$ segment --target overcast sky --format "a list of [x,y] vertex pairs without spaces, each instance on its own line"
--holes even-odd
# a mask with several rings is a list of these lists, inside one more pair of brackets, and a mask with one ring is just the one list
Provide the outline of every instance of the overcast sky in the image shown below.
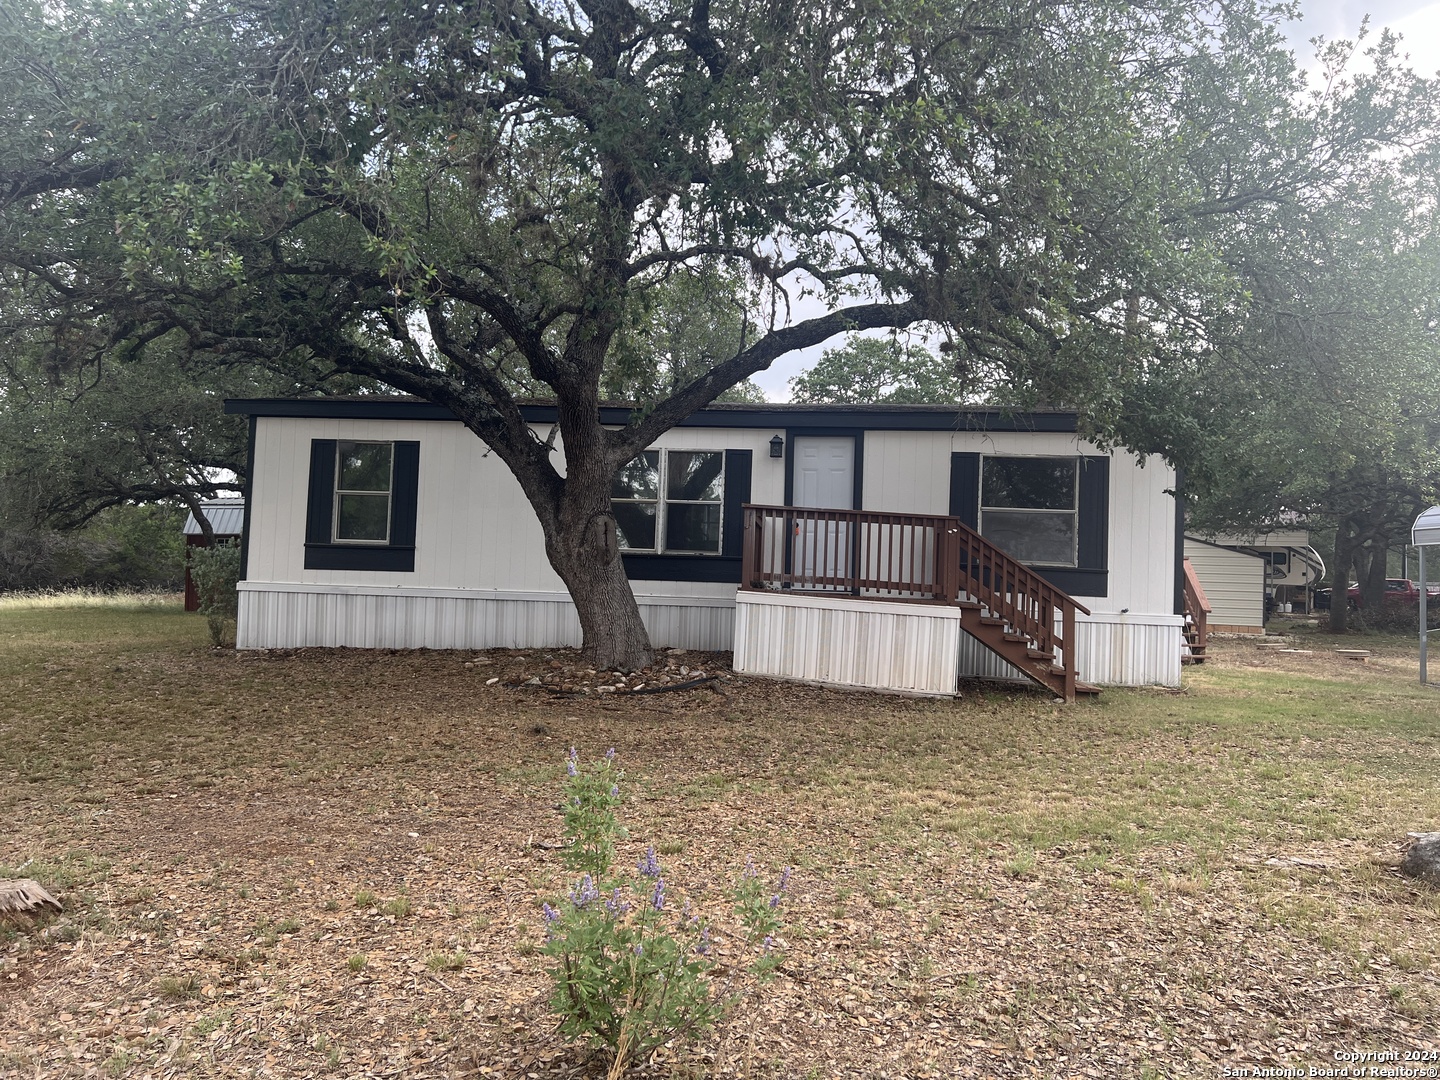
[[1363,18],[1368,14],[1373,32],[1387,25],[1404,36],[1403,51],[1409,53],[1412,65],[1420,74],[1433,75],[1440,69],[1440,2],[1427,3],[1414,0],[1302,0],[1303,18],[1289,27],[1289,35],[1296,48],[1296,56],[1307,67],[1314,52],[1308,44],[1310,38],[1322,34],[1328,39],[1354,36]]
[[[1354,37],[1363,18],[1370,14],[1371,41],[1377,39],[1380,28],[1388,26],[1403,35],[1402,51],[1408,53],[1412,67],[1419,73],[1433,76],[1440,72],[1440,1],[1426,3],[1415,0],[1302,0],[1303,18],[1289,25],[1287,31],[1301,67],[1312,68],[1314,51],[1309,39],[1322,35],[1328,40]],[[816,362],[824,348],[838,346],[843,339],[837,338],[823,346],[780,358],[769,370],[754,377],[771,401],[789,400],[788,380]],[[803,317],[823,313],[823,309],[812,302],[796,308],[796,315]]]

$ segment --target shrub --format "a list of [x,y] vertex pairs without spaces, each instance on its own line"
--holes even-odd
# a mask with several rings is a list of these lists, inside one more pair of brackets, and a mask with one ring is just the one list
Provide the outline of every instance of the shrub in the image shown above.
[[[697,1034],[723,1015],[729,1002],[712,992],[713,959],[709,928],[684,900],[675,902],[652,845],[631,874],[611,876],[616,841],[628,835],[618,819],[621,775],[611,750],[601,762],[582,768],[572,748],[565,786],[565,866],[580,877],[566,899],[542,905],[548,936],[543,952],[556,963],[549,971],[555,988],[551,1006],[561,1018],[560,1032],[610,1054],[609,1077],[618,1077],[631,1061],[642,1060],[663,1043]],[[737,913],[759,955],[750,970],[762,980],[770,978],[783,958],[774,948],[782,893],[788,882],[788,869],[772,894],[749,861],[735,890]]]
[[[1388,603],[1378,612],[1366,611],[1362,613],[1364,626],[1369,629],[1381,632],[1414,635],[1418,636],[1419,624],[1419,611],[1418,604],[1406,604]],[[1430,599],[1427,603],[1427,621],[1431,629],[1440,628],[1440,599]]]
[[238,598],[237,587],[240,570],[240,547],[232,541],[224,541],[209,547],[193,547],[190,552],[191,575],[197,590],[200,612],[206,616],[212,641],[215,646],[223,646],[226,626],[235,622],[238,614]]

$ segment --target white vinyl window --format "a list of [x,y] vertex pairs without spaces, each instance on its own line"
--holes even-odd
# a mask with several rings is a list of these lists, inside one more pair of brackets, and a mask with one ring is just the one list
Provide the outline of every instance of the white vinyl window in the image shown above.
[[982,459],[980,533],[1023,563],[1075,567],[1078,560],[1078,458],[988,457]]
[[388,442],[339,441],[337,445],[334,510],[332,533],[334,542],[387,544],[389,540],[391,494],[393,482],[393,444]]
[[616,519],[621,549],[634,552],[694,554],[720,554],[724,481],[724,451],[653,450],[643,452],[620,469],[612,485],[612,511]]

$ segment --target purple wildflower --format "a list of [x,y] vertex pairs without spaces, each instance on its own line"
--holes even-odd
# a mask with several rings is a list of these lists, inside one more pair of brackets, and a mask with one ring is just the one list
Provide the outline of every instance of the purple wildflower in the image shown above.
[[605,757],[608,762],[613,762],[616,754],[616,750],[612,747],[607,750]]
[[710,938],[708,926],[702,930],[694,951],[700,955],[708,955],[710,951]]
[[577,766],[578,758],[578,750],[572,746],[567,762],[567,776],[574,777],[578,775],[578,770]]
[[768,953],[774,948],[774,941],[773,936],[767,935],[764,940],[763,945],[764,951]]
[[561,918],[559,911],[547,903],[542,903],[542,913],[544,918],[547,923],[553,923]]
[[600,896],[599,892],[590,875],[586,874],[577,889],[572,889],[570,895],[571,902],[577,909],[582,909]]
[[661,870],[653,845],[648,847],[645,855],[638,864],[638,870],[642,876],[655,878],[659,876]]
[[753,857],[747,856],[746,862],[742,872],[742,880],[747,881],[756,877],[757,873],[753,861]]
[[642,944],[638,943],[633,946],[633,951],[636,956],[639,956],[643,954],[643,948]]
[[785,892],[788,886],[791,876],[791,867],[787,866],[783,870],[777,886],[777,891],[781,893]]
[[613,891],[611,897],[604,902],[607,912],[613,916],[622,916],[630,910],[630,905],[622,897],[621,889],[617,886]]
[[619,793],[618,785],[612,785],[610,792],[610,796],[612,799],[618,797]]
[[659,912],[664,910],[665,896],[665,884],[663,878],[657,878],[652,898],[652,905],[655,911]]

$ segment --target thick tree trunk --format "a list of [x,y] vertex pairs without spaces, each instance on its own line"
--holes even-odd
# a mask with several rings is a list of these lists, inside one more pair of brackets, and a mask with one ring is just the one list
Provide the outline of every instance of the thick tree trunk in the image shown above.
[[1348,531],[1348,523],[1343,520],[1337,524],[1332,569],[1331,603],[1329,617],[1329,630],[1334,633],[1345,633],[1348,629],[1348,607],[1349,567],[1351,562],[1353,542]]
[[565,445],[566,475],[562,480],[545,458],[524,460],[516,472],[542,526],[548,562],[564,583],[574,603],[582,630],[582,646],[587,662],[598,670],[634,671],[649,666],[654,654],[620,555],[617,530],[609,497],[616,467],[603,443],[603,428],[596,423],[571,425],[572,436]]
[[544,529],[547,558],[566,586],[575,605],[582,631],[582,646],[587,662],[599,670],[634,671],[651,665],[654,653],[620,556],[616,525],[609,500],[614,469],[605,464],[567,459],[567,478],[549,487],[550,500],[523,483]]
[[1374,538],[1366,547],[1367,560],[1363,574],[1357,563],[1357,577],[1365,610],[1380,614],[1385,600],[1385,587],[1388,570],[1388,546],[1384,538]]
[[614,519],[606,512],[592,517],[587,525],[548,539],[547,548],[551,564],[568,588],[576,608],[583,635],[583,649],[587,662],[599,670],[633,671],[649,666],[653,659],[653,651],[632,590],[618,552]]
[[[583,634],[582,646],[588,663],[598,670],[634,671],[648,666],[653,661],[653,650],[621,560],[610,495],[621,450],[608,444],[605,430],[598,422],[598,404],[592,401],[577,408],[561,408],[565,467],[563,478],[552,461],[555,441],[534,439],[526,426],[509,438],[492,436],[486,440],[508,465],[521,486],[541,525],[548,561],[566,587],[574,603]],[[462,401],[451,406],[478,435],[484,426],[468,417]]]

